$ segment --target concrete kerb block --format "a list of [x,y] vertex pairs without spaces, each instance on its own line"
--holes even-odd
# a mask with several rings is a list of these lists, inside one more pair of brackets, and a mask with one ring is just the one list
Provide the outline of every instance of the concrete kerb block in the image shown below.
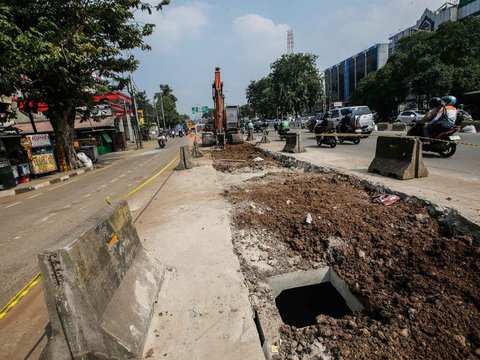
[[194,166],[193,165],[190,160],[190,153],[189,146],[188,145],[180,147],[180,161],[175,170],[179,171],[182,170],[190,169]]
[[282,152],[297,153],[306,152],[306,150],[303,145],[302,142],[301,138],[301,134],[300,132],[292,133],[290,132],[286,134],[286,142]]
[[42,359],[88,359],[99,358],[122,359],[141,359],[148,329],[163,278],[164,269],[143,249],[126,202],[122,201],[101,211],[78,227],[62,242],[62,246],[46,251],[38,255],[39,263],[43,279],[44,292],[51,325],[48,344],[41,356]]
[[424,177],[428,176],[428,171],[423,163],[422,150],[422,145],[420,141],[413,137],[394,137],[378,136],[377,141],[375,157],[368,168],[368,172],[378,173],[384,176],[388,176],[403,180]]
[[262,140],[261,138],[260,143],[269,143],[271,142],[268,136],[268,131],[266,130],[263,131]]
[[392,131],[405,131],[406,129],[406,124],[401,122],[397,122],[392,124]]
[[378,131],[386,131],[388,130],[389,124],[387,123],[378,123],[377,126]]
[[201,151],[198,143],[196,139],[195,139],[193,143],[192,153],[192,157],[194,158],[203,157],[204,155],[202,151]]

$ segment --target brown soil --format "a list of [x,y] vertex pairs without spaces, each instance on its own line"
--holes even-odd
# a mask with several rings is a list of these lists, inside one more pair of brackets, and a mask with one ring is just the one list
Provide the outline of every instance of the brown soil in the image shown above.
[[[337,319],[322,315],[317,318],[317,325],[298,329],[283,324],[280,329],[282,341],[278,357],[284,359],[320,358],[349,359],[455,359],[480,357],[480,247],[468,236],[444,237],[438,223],[421,204],[402,201],[387,207],[371,201],[378,194],[364,190],[356,180],[337,174],[314,174],[286,171],[256,177],[226,191],[225,196],[233,203],[232,220],[235,248],[252,295],[254,306],[271,306],[272,300],[267,289],[261,286],[268,276],[326,265],[333,267],[363,305],[365,310]],[[234,150],[234,159],[248,159],[259,156],[246,144]],[[227,152],[220,152],[215,155],[215,167],[224,171],[231,165],[217,160],[227,157]],[[262,251],[260,257],[250,258],[249,249],[255,245]],[[316,355],[319,346],[327,348],[323,355]],[[310,225],[306,223],[307,213],[314,219]],[[256,244],[245,240],[253,235]],[[240,153],[248,148],[245,157]],[[243,164],[254,167],[250,162]],[[235,164],[236,170],[242,164]]]
[[[234,172],[239,169],[246,170],[262,170],[269,167],[276,166],[281,166],[281,163],[274,159],[273,157],[265,155],[258,150],[250,143],[242,143],[244,144],[231,145],[227,145],[224,150],[212,152],[213,165],[216,170],[223,172]],[[258,157],[262,158],[262,161],[253,161]]]

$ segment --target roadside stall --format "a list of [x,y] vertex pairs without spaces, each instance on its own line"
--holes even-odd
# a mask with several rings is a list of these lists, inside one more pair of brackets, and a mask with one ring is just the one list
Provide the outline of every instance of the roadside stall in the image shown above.
[[34,175],[39,175],[48,173],[58,171],[54,150],[49,134],[33,134],[31,135],[27,135],[26,137],[31,139],[31,173]]

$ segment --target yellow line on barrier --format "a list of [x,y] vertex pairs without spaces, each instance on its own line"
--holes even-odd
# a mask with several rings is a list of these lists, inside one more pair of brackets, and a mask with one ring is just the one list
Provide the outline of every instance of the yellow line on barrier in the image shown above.
[[179,160],[179,155],[177,155],[162,169],[157,173],[133,190],[127,194],[122,197],[122,200],[125,200],[127,198],[140,190],[156,178],[160,175],[175,161]]
[[20,300],[22,298],[39,282],[41,278],[41,274],[39,272],[28,284],[3,307],[0,311],[0,319],[4,318],[6,315]]

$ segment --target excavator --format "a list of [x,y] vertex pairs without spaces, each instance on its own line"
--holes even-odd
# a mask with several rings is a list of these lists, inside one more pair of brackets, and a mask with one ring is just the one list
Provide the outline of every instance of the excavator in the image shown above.
[[221,80],[220,67],[215,67],[215,77],[214,82],[212,85],[212,94],[214,105],[213,131],[207,131],[202,134],[202,140],[203,146],[210,146],[215,145],[221,148],[223,148],[227,142],[231,144],[236,144],[243,143],[243,135],[240,131],[240,126],[238,118],[238,106],[237,109],[236,117],[233,110],[231,109],[235,107],[230,107],[229,116],[227,116],[224,104],[223,83]]

